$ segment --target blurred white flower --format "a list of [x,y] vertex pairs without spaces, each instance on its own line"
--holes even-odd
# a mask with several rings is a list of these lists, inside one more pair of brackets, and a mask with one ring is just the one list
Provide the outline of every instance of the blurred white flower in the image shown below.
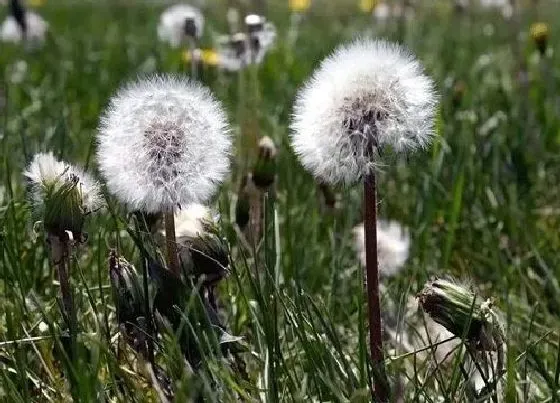
[[[409,255],[410,240],[408,232],[398,222],[380,220],[377,224],[377,236],[379,272],[384,276],[392,276],[398,273],[404,265]],[[360,224],[354,228],[355,247],[362,265],[365,266],[366,262],[366,257],[364,233],[364,225]]]
[[109,190],[131,208],[148,212],[170,211],[178,206],[207,200],[228,172],[230,148],[232,144],[226,114],[221,105],[208,89],[191,80],[167,75],[138,80],[124,87],[113,97],[100,123],[97,156],[101,172],[106,179]]
[[394,4],[390,5],[384,1],[377,4],[373,10],[373,16],[377,23],[384,23],[391,19],[398,19],[404,16],[406,20],[410,20],[414,18],[414,9],[409,6],[404,6],[404,7],[400,4]]
[[268,53],[274,46],[276,38],[276,27],[271,23],[266,21],[265,17],[253,14],[246,16],[245,21],[248,34],[238,33],[231,35],[223,35],[217,38],[217,46],[219,58],[219,66],[225,70],[230,71],[237,71],[251,64],[261,64]]
[[45,322],[41,321],[38,326],[38,329],[40,333],[44,333],[48,332],[49,328],[49,327]]
[[157,29],[159,40],[169,43],[173,47],[180,47],[189,37],[194,38],[199,38],[202,36],[204,24],[204,18],[199,9],[185,4],[178,4],[168,8],[161,14],[159,24]]
[[18,43],[25,39],[26,40],[34,44],[39,44],[44,42],[48,29],[48,23],[39,15],[33,12],[27,11],[25,13],[25,18],[27,30],[25,35],[24,35],[20,26],[16,21],[14,17],[10,15],[5,19],[0,27],[0,37],[1,41],[6,42]]
[[199,236],[204,232],[204,223],[206,222],[213,223],[213,218],[210,210],[207,206],[197,203],[192,203],[175,212],[175,229],[177,238],[184,238],[182,237],[193,238]]
[[513,15],[513,8],[511,4],[510,0],[480,0],[480,4],[482,8],[489,9],[494,9],[500,11],[503,17],[507,19],[511,18]]
[[32,185],[32,199],[36,212],[44,222],[46,229],[53,232],[69,230],[76,234],[81,232],[84,217],[88,214],[101,208],[103,200],[99,184],[96,180],[79,168],[56,159],[52,153],[38,153],[34,157],[28,168],[24,173]]
[[327,182],[355,183],[376,168],[379,150],[391,145],[396,151],[411,150],[428,145],[433,135],[433,123],[437,101],[432,79],[424,74],[422,66],[411,53],[399,46],[385,41],[364,39],[341,47],[323,61],[311,78],[299,92],[295,103],[291,138],[293,147],[305,167],[316,176]]
[[24,80],[27,73],[28,67],[26,60],[18,60],[8,67],[8,74],[11,82],[15,84],[19,84]]

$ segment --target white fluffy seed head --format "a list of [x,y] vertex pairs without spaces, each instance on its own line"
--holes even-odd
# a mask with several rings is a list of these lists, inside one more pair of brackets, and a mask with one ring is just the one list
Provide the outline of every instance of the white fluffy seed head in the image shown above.
[[32,193],[33,209],[37,219],[41,221],[46,231],[59,237],[70,231],[75,239],[82,239],[82,231],[84,222],[87,215],[99,209],[103,205],[99,184],[81,169],[56,159],[51,153],[46,154],[41,153],[35,155],[28,168],[24,173],[31,185]]
[[181,205],[206,201],[213,193],[216,187],[228,173],[231,142],[226,114],[219,103],[208,89],[193,81],[173,76],[155,76],[131,83],[120,90],[112,99],[101,120],[99,131],[97,156],[101,172],[106,178],[108,189],[132,209],[148,212],[169,211]]
[[427,146],[433,135],[433,123],[437,101],[433,81],[424,73],[421,65],[412,54],[398,45],[380,40],[358,40],[350,44],[339,48],[330,56],[323,61],[318,69],[298,94],[295,104],[292,126],[292,145],[305,167],[321,180],[332,183],[354,183],[369,174],[378,165],[378,151],[388,146],[398,152],[411,150]]
[[[381,275],[386,276],[394,276],[402,269],[409,255],[410,239],[407,230],[398,223],[394,221],[388,221],[380,220],[377,224],[377,228],[378,262]],[[360,224],[354,228],[355,245],[358,256],[364,267],[366,263],[364,225]]]
[[0,37],[1,41],[6,42],[18,43],[25,39],[33,43],[39,44],[44,42],[48,28],[48,23],[39,15],[33,12],[26,11],[25,16],[27,31],[25,37],[20,27],[14,17],[10,15],[5,19],[0,27]]
[[173,47],[178,47],[183,44],[193,30],[194,37],[199,38],[202,36],[204,24],[204,18],[199,9],[185,4],[178,4],[168,8],[161,14],[159,24],[157,30],[158,36],[161,41],[169,43]]
[[177,239],[184,238],[194,238],[202,235],[205,230],[205,225],[213,223],[214,220],[210,210],[207,206],[197,203],[191,203],[175,213],[175,230]]
[[82,207],[86,213],[97,210],[103,205],[103,199],[98,181],[85,172],[80,168],[58,160],[49,152],[36,154],[24,174],[30,181],[32,186],[32,198],[34,203],[38,206],[42,205],[45,201],[46,191],[55,192],[62,186],[73,178],[77,177],[79,182],[77,187],[80,191]]

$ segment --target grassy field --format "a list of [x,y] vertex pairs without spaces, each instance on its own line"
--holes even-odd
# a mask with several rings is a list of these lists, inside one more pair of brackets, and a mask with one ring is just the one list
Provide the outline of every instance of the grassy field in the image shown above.
[[[513,402],[560,401],[560,207],[560,121],[559,4],[553,1],[523,6],[513,20],[505,20],[499,12],[475,9],[460,13],[444,1],[417,6],[413,20],[377,22],[349,1],[319,1],[304,14],[296,36],[290,34],[290,10],[282,1],[269,4],[266,14],[279,30],[276,45],[260,67],[236,74],[205,66],[199,77],[226,105],[235,135],[269,135],[279,147],[275,195],[266,201],[264,244],[256,254],[243,250],[235,228],[234,204],[242,168],[239,163],[211,205],[220,213],[221,228],[231,247],[231,274],[218,287],[219,310],[229,334],[242,337],[226,354],[205,331],[196,342],[203,353],[202,364],[194,369],[185,364],[175,339],[162,337],[156,359],[178,401],[281,401],[370,401],[362,269],[354,249],[353,227],[362,221],[361,188],[336,188],[337,208],[327,209],[313,177],[303,169],[289,146],[288,127],[296,90],[334,46],[358,36],[378,36],[400,41],[412,49],[435,79],[441,99],[436,141],[429,150],[402,158],[388,155],[379,176],[380,217],[398,221],[411,230],[411,251],[405,267],[394,277],[381,279],[384,288],[382,312],[388,327],[406,336],[415,325],[407,303],[431,276],[452,276],[472,286],[501,311],[506,343],[505,372],[494,392],[477,399]],[[180,51],[157,42],[156,27],[163,5],[126,1],[64,3],[52,0],[36,10],[50,23],[50,35],[42,48],[32,50],[2,43],[0,50],[0,136],[2,151],[0,158],[0,399],[9,401],[156,401],[164,392],[154,385],[143,361],[119,339],[108,268],[109,251],[114,248],[140,270],[143,261],[127,230],[126,210],[109,196],[107,209],[91,217],[86,226],[89,240],[77,249],[72,269],[79,332],[71,360],[64,357],[62,320],[57,301],[59,290],[42,232],[36,229],[22,172],[36,152],[49,151],[96,174],[95,139],[100,114],[120,84],[148,72],[191,72]],[[388,335],[385,353],[393,397],[408,401],[477,401],[461,370],[463,351],[437,365],[426,351],[411,355]],[[208,0],[203,48],[211,47],[212,33],[227,32],[226,6]],[[548,52],[540,56],[528,32],[531,23],[545,21],[550,28]]]

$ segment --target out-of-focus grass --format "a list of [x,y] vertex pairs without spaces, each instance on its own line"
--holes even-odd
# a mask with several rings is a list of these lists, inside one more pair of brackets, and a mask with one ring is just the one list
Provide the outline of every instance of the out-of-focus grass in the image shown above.
[[[221,357],[208,357],[202,377],[195,377],[179,364],[174,372],[178,399],[195,398],[200,391],[210,400],[331,401],[368,401],[363,299],[359,265],[353,250],[352,227],[361,220],[360,189],[340,189],[340,209],[333,213],[321,208],[319,191],[310,175],[304,172],[289,147],[288,128],[294,92],[322,58],[339,43],[359,35],[376,35],[403,40],[419,57],[437,81],[441,99],[437,141],[431,149],[403,159],[388,158],[379,179],[380,215],[403,222],[412,232],[412,254],[401,276],[385,281],[387,297],[402,304],[408,293],[415,294],[429,276],[448,274],[470,280],[504,312],[507,344],[507,368],[505,392],[508,401],[553,400],[559,398],[560,348],[559,226],[560,122],[557,5],[540,2],[538,10],[527,8],[515,24],[492,12],[454,13],[450,6],[421,6],[403,31],[396,22],[374,23],[347,2],[318,4],[303,18],[295,45],[286,41],[290,17],[285,4],[269,4],[268,17],[278,26],[278,44],[259,70],[259,101],[257,117],[261,134],[271,136],[280,146],[276,207],[278,220],[270,223],[267,233],[279,247],[277,262],[254,261],[243,254],[233,230],[230,203],[235,186],[226,182],[216,200],[235,256],[233,273],[220,290],[221,304],[231,333],[245,337],[245,372],[225,365]],[[109,397],[142,401],[156,399],[145,374],[117,353],[106,337],[116,334],[106,260],[109,248],[115,247],[132,262],[140,258],[120,223],[104,212],[88,224],[89,239],[74,260],[72,277],[76,288],[82,337],[80,356],[70,363],[77,381],[73,390],[68,388],[55,340],[60,337],[60,317],[55,301],[57,290],[41,236],[35,236],[21,172],[32,153],[48,150],[95,173],[95,135],[99,114],[121,82],[145,73],[166,72],[188,73],[179,52],[157,42],[155,32],[161,5],[122,1],[67,4],[53,1],[38,10],[48,21],[52,32],[45,47],[31,51],[2,43],[0,53],[1,93],[5,106],[1,109],[0,204],[0,344],[0,365],[0,394],[9,401],[62,400],[70,394],[84,402]],[[438,382],[448,370],[417,364],[416,377],[403,382],[409,399],[436,400],[437,395],[463,402],[466,392]],[[228,106],[234,131],[239,131],[238,76],[205,68],[200,77]],[[528,25],[540,17],[550,25],[550,54],[540,58],[528,36]],[[211,45],[211,32],[225,32],[225,6],[217,3],[208,5],[205,44]],[[404,358],[388,365],[393,379],[403,374]],[[275,281],[273,274],[276,262],[283,282]],[[40,334],[39,322],[46,322],[50,329]],[[257,269],[261,274],[261,284],[250,276]],[[168,365],[178,360],[169,350]]]

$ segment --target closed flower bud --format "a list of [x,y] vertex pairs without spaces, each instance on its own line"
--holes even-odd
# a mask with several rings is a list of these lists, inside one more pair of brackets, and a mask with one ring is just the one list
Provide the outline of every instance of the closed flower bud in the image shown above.
[[255,185],[262,190],[266,190],[274,183],[276,175],[276,162],[277,150],[273,141],[270,137],[266,136],[259,141],[258,148],[258,157],[253,169],[252,178]]
[[492,308],[492,300],[484,301],[470,289],[460,284],[444,279],[435,279],[427,283],[422,291],[417,297],[422,308],[436,322],[440,324],[457,337],[462,337],[479,351],[496,351],[502,348],[504,339],[503,332],[496,313]]
[[117,256],[116,252],[111,250],[109,260],[109,273],[114,302],[118,321],[121,332],[131,346],[138,351],[145,351],[145,340],[146,322],[144,308],[144,296],[141,285],[140,279],[133,265],[129,263],[123,258]]
[[250,218],[250,213],[251,197],[250,186],[253,186],[251,175],[249,174],[244,177],[240,186],[237,198],[235,213],[235,221],[238,226],[241,230],[244,230],[249,222]]

